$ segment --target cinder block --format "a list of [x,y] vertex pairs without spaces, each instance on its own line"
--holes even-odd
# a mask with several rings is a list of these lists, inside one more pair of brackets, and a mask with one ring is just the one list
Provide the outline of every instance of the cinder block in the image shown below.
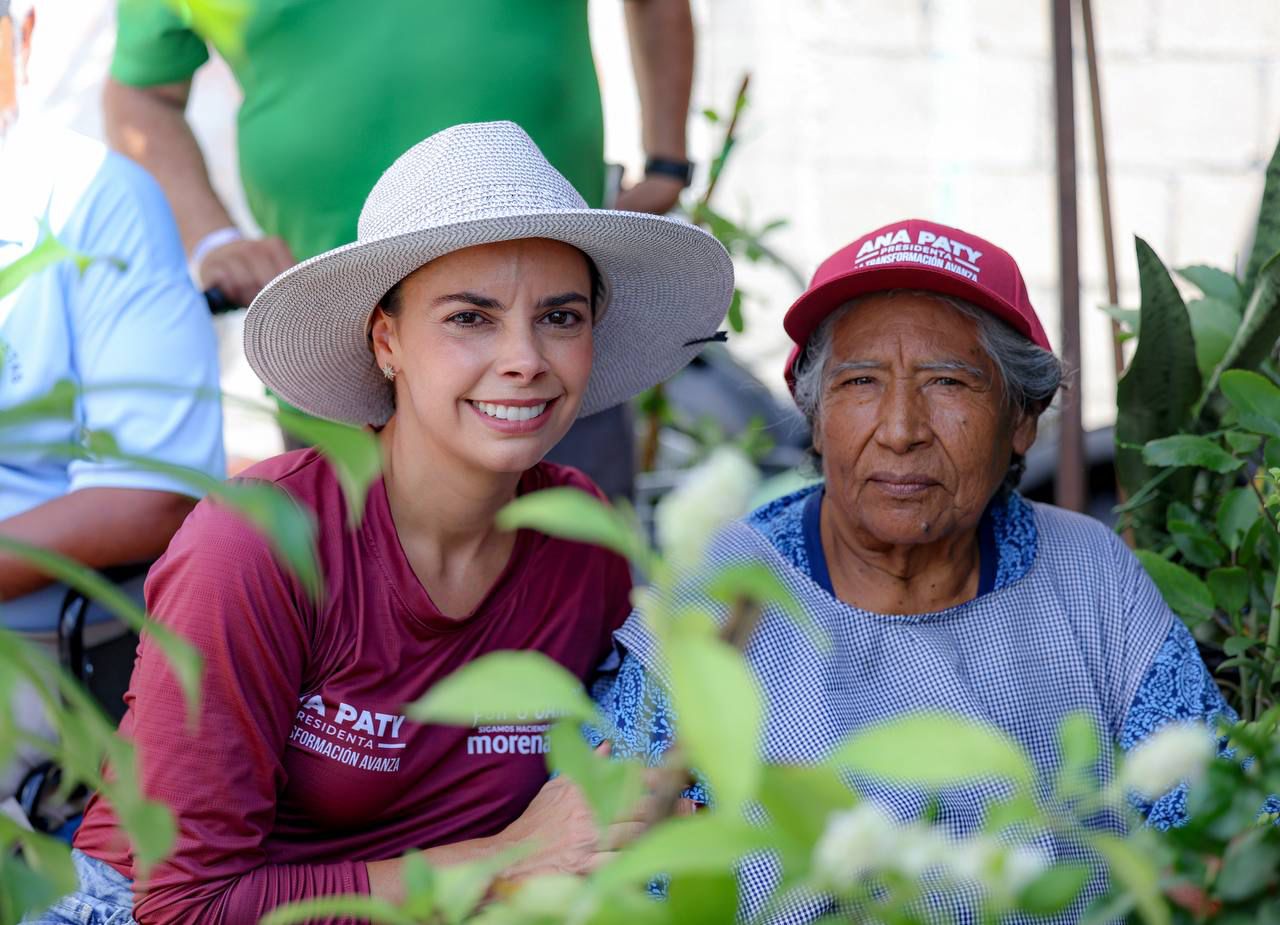
[[1247,55],[1274,56],[1280,39],[1280,5],[1272,0],[1220,0],[1210,3],[1193,0],[1156,0],[1155,20],[1157,49],[1180,52],[1192,55],[1221,54],[1236,58]]
[[[1113,231],[1115,242],[1117,273],[1122,293],[1130,286],[1136,287],[1137,277],[1134,236],[1141,236],[1164,259],[1171,252],[1173,237],[1173,182],[1166,177],[1138,171],[1113,171],[1110,177]],[[1081,275],[1084,283],[1105,293],[1106,271],[1102,236],[1101,207],[1098,199],[1096,174],[1090,168],[1079,172],[1077,177]]]
[[1161,254],[1171,267],[1202,263],[1234,271],[1238,262],[1247,258],[1260,203],[1263,172],[1258,169],[1232,174],[1187,174],[1179,177],[1175,202],[1175,220],[1173,224],[1173,245],[1168,254]]
[[864,56],[829,53],[813,57],[813,80],[794,101],[806,117],[822,127],[830,150],[859,161],[886,159],[931,170],[956,165],[989,165],[1007,167],[1031,167],[1043,154],[1046,73],[1033,62],[1014,59],[946,58],[912,58],[886,66],[884,61]]
[[1256,162],[1260,155],[1257,126],[1262,113],[1257,67],[1252,63],[1194,61],[1182,59],[1144,63],[1116,62],[1104,74],[1105,107],[1109,117],[1109,155],[1117,166],[1169,168],[1184,163],[1238,170]]
[[818,45],[836,45],[845,51],[864,50],[882,53],[924,49],[926,30],[926,4],[918,0],[807,0],[803,13],[794,4],[778,3],[774,0],[762,0],[787,14],[786,30],[792,31],[807,43]]

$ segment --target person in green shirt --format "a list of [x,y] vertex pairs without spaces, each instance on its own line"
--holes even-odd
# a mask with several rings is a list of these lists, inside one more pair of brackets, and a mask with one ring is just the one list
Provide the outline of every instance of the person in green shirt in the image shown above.
[[[232,302],[246,306],[269,280],[294,263],[354,239],[363,195],[398,155],[417,141],[455,123],[508,119],[522,126],[592,207],[604,201],[603,118],[588,29],[587,0],[385,0],[364,6],[338,0],[251,0],[237,40],[208,41],[165,0],[119,0],[117,45],[104,95],[106,133],[111,145],[147,168],[166,191],[200,286],[220,289]],[[626,17],[640,101],[642,132],[649,167],[643,181],[617,195],[617,208],[662,213],[673,207],[688,176],[685,133],[691,86],[694,39],[688,0],[626,0]],[[250,240],[239,231],[212,188],[202,154],[184,115],[193,75],[208,59],[210,43],[226,58],[244,94],[237,118],[240,173],[250,210],[265,236]],[[586,470],[610,495],[629,493],[632,474],[630,425],[624,411],[580,423],[553,456]]]

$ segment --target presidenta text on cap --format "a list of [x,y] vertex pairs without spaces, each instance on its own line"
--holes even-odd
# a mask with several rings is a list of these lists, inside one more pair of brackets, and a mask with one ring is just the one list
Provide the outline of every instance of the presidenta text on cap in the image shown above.
[[981,271],[978,265],[982,252],[964,243],[924,229],[919,230],[915,242],[905,227],[879,234],[863,242],[855,258],[854,267],[861,268],[903,262],[915,263],[945,270],[976,282]]

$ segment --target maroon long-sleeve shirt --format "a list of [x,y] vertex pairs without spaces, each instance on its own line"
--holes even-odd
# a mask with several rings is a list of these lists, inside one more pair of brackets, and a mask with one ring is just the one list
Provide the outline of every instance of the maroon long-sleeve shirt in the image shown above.
[[[147,601],[158,620],[195,644],[206,662],[197,726],[189,727],[180,690],[159,648],[142,641],[121,730],[137,744],[143,791],[174,809],[179,831],[174,853],[135,888],[135,916],[142,925],[249,925],[277,904],[326,894],[369,891],[365,862],[498,832],[519,815],[546,780],[542,733],[547,717],[514,715],[505,723],[472,729],[414,724],[402,708],[462,664],[495,649],[540,650],[586,679],[629,610],[630,577],[624,560],[600,549],[521,530],[508,566],[470,618],[455,621],[440,614],[401,551],[381,480],[371,488],[364,522],[351,532],[336,477],[322,457],[310,449],[275,458],[246,473],[278,484],[315,515],[327,597],[319,607],[310,603],[298,582],[276,562],[264,539],[236,514],[208,500],[197,506],[147,580]],[[92,800],[75,846],[134,878],[134,862],[108,802]],[[523,476],[521,493],[561,484],[599,493],[585,476],[573,469],[542,463]]]

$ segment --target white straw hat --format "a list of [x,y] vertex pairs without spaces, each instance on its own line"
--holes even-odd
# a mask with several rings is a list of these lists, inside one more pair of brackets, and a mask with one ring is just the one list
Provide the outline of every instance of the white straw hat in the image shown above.
[[732,263],[720,242],[700,229],[672,219],[647,214],[589,209],[574,188],[548,163],[526,132],[511,122],[458,125],[432,135],[401,156],[374,185],[361,212],[356,242],[313,257],[283,272],[255,297],[245,320],[244,345],[250,365],[266,385],[287,402],[316,416],[359,424],[383,424],[393,412],[392,388],[376,365],[367,336],[368,320],[377,302],[396,283],[434,258],[474,245],[525,238],[551,238],[577,247],[594,261],[602,277],[604,296],[597,302],[593,369],[579,415],[585,416],[612,407],[681,370],[713,336],[729,306],[734,286]]

